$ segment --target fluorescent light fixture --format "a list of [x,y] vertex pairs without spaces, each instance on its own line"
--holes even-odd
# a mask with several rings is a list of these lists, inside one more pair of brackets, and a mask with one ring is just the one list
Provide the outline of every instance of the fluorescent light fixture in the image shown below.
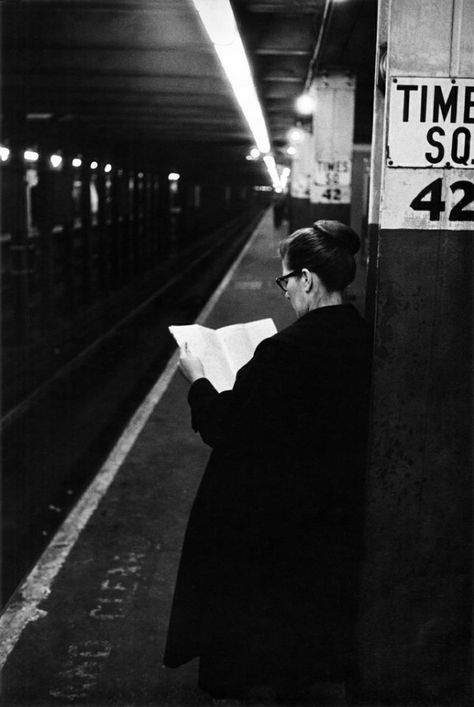
[[280,178],[280,185],[282,190],[285,190],[287,185],[288,181],[291,171],[289,167],[283,167]]
[[277,169],[275,161],[273,155],[264,155],[263,159],[266,165],[272,181],[274,189],[280,188],[280,180]]
[[109,173],[112,171],[112,165],[109,163],[107,163],[104,167],[104,172]]
[[72,159],[72,166],[76,168],[78,168],[82,166],[82,159],[78,157]]
[[6,162],[9,158],[11,153],[9,148],[5,146],[0,146],[0,159],[2,162]]
[[299,114],[308,116],[313,113],[316,105],[316,101],[312,96],[307,93],[304,93],[298,96],[295,102],[295,109]]
[[239,104],[243,112],[255,140],[256,145],[261,153],[268,153],[270,149],[270,143],[265,122],[254,84],[250,68],[238,30],[229,0],[193,0],[194,5],[213,44]]
[[24,151],[24,160],[30,162],[34,162],[38,161],[39,157],[39,153],[33,150],[29,149],[28,149]]
[[52,113],[47,113],[35,112],[33,113],[28,113],[27,116],[27,120],[47,120],[52,119],[53,115]]
[[56,169],[58,169],[61,167],[63,160],[62,156],[58,154],[54,154],[50,156],[49,161],[52,167]]
[[180,175],[179,173],[171,172],[168,175],[168,180],[172,182],[175,182],[179,180],[180,179]]
[[286,152],[289,156],[295,156],[297,151],[295,147],[291,145],[287,147]]
[[90,167],[92,170],[96,170],[98,167],[98,163],[97,161],[93,161],[90,163]]

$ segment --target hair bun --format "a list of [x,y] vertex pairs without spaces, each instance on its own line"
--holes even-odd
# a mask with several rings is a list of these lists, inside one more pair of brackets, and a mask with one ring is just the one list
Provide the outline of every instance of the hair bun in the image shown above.
[[341,222],[334,220],[318,220],[313,223],[313,228],[316,230],[324,233],[337,241],[340,246],[345,248],[353,255],[357,253],[360,247],[360,239],[356,232],[349,226]]

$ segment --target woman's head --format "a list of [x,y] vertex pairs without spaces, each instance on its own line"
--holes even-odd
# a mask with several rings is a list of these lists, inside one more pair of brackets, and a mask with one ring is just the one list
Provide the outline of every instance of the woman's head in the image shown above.
[[312,227],[297,230],[280,243],[280,255],[282,259],[283,274],[277,281],[285,292],[298,317],[315,308],[340,303],[343,291],[354,278],[356,267],[354,257],[360,246],[359,236],[349,227],[338,221],[321,220],[315,222]]
[[337,292],[341,293],[354,279],[356,269],[354,254],[359,250],[360,244],[359,237],[352,228],[338,221],[330,220],[318,220],[310,227],[297,230],[282,241],[279,248],[281,258],[290,272],[304,267],[317,274],[328,293]]

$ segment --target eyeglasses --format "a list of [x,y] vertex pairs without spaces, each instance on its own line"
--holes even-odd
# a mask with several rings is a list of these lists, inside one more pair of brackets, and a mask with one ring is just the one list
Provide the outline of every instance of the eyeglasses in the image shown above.
[[276,278],[275,279],[276,284],[280,287],[282,291],[286,293],[287,291],[288,280],[290,277],[298,275],[301,272],[302,268],[300,268],[284,275],[280,276]]

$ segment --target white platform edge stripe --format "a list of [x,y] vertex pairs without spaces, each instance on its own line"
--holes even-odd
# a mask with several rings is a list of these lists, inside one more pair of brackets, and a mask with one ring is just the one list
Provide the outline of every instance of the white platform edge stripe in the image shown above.
[[[82,531],[96,509],[156,406],[168,387],[177,368],[179,360],[179,351],[176,351],[169,360],[167,366],[150,392],[130,420],[112,451],[91,483],[66,518],[17,592],[20,597],[10,602],[0,617],[0,670],[15,646],[27,624],[44,616],[45,612],[39,609],[39,604],[49,596],[52,584]],[[258,231],[268,212],[259,221],[250,238],[196,319],[196,323],[204,323],[231,279],[241,261],[253,244],[258,235]]]

